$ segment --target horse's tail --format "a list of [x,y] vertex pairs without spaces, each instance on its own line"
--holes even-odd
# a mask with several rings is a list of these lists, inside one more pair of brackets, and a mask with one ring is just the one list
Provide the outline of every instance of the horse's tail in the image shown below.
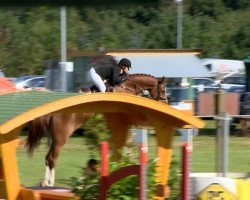
[[53,115],[49,114],[42,117],[37,118],[31,121],[30,120],[28,131],[28,136],[26,140],[26,147],[28,148],[28,152],[31,154],[32,154],[35,148],[39,145],[41,139],[45,134],[47,130],[48,132],[50,128],[49,128],[51,123],[49,122],[52,120],[52,116]]

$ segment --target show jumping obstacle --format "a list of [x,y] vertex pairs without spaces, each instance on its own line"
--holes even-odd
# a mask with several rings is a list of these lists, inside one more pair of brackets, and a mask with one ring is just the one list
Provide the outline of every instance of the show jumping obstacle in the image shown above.
[[[42,186],[54,186],[55,180],[56,163],[61,151],[69,137],[78,129],[85,126],[83,125],[91,118],[96,114],[94,112],[90,113],[54,113],[42,116],[31,121],[29,124],[28,134],[26,146],[31,154],[38,145],[43,136],[48,136],[51,142],[50,147],[45,159],[45,172],[44,179],[41,183]],[[167,97],[166,94],[166,79],[163,77],[159,79],[147,74],[130,74],[127,80],[120,85],[113,86],[113,93],[126,93],[140,96],[147,92],[147,97],[158,101],[162,101],[166,102]]]
[[107,142],[102,142],[101,145],[101,181],[100,198],[101,200],[105,200],[106,198],[107,192],[111,185],[130,175],[136,175],[138,176],[139,184],[138,182],[139,188],[138,200],[147,200],[146,196],[145,177],[145,172],[147,161],[147,147],[145,144],[141,143],[140,148],[140,164],[134,165],[130,165],[119,169],[115,171],[111,174],[109,175],[108,165],[109,161],[108,154],[109,156],[109,146]]
[[[175,128],[190,125],[197,128],[201,128],[206,125],[203,121],[183,111],[177,110],[164,103],[142,97],[127,94],[115,93],[79,94],[66,93],[46,92],[29,91],[31,92],[16,92],[0,96],[0,104],[5,106],[0,107],[0,143],[3,178],[4,176],[5,198],[9,200],[22,199],[38,200],[39,199],[56,199],[55,197],[49,197],[48,191],[32,190],[21,186],[18,171],[16,155],[16,148],[19,136],[23,125],[34,119],[50,113],[78,113],[95,112],[104,113],[112,136],[112,140],[115,151],[112,157],[120,157],[119,150],[124,146],[127,139],[128,127],[131,125],[140,125],[151,126],[155,128],[157,143],[158,144],[157,153],[158,160],[155,169],[156,191],[158,191],[155,195],[154,199],[164,200],[163,190],[168,180],[168,176],[172,152],[171,145]],[[61,196],[57,199],[71,199],[73,194],[68,194],[59,193],[50,195]]]

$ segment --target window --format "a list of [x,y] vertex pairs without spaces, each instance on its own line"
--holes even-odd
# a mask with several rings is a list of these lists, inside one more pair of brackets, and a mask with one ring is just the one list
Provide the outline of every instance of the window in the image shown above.
[[238,76],[236,77],[228,77],[223,80],[223,83],[226,84],[232,84],[245,85],[246,83],[246,79],[244,77],[240,77]]

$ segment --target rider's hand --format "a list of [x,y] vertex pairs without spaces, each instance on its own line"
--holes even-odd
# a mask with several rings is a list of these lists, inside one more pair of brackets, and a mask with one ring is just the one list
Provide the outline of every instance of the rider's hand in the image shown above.
[[122,81],[126,81],[128,79],[128,75],[126,74],[121,74],[120,77]]

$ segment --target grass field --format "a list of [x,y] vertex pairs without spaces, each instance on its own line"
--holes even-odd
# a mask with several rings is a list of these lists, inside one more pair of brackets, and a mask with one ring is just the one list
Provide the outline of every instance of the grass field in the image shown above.
[[[72,137],[62,151],[57,164],[56,173],[56,186],[69,186],[70,177],[80,177],[82,173],[82,169],[89,157],[89,154],[94,152],[89,152],[85,145],[84,141],[82,137]],[[25,186],[34,186],[39,184],[44,175],[45,165],[44,159],[47,152],[47,148],[44,143],[34,152],[33,157],[29,157],[24,147],[19,147],[17,153],[20,177],[21,177],[21,183]],[[192,165],[192,172],[215,172],[215,159],[216,155],[215,140],[215,136],[195,136],[193,142]],[[240,137],[230,137],[229,144],[229,172],[250,172],[250,138]],[[181,159],[180,137],[176,136],[173,143],[174,151],[174,159]],[[154,136],[150,136],[149,143],[149,156],[153,159],[155,156],[155,152],[156,148]],[[96,153],[97,158],[100,156]]]

